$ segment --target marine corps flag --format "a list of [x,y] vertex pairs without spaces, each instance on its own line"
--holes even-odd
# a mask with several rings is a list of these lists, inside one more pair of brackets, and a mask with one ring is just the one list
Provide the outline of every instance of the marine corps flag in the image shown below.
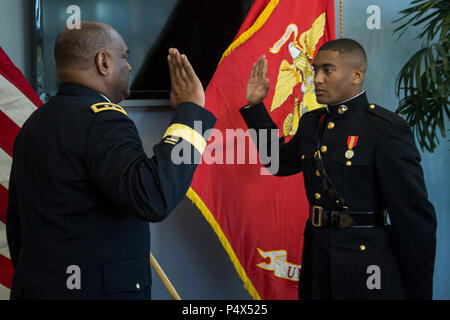
[[334,0],[256,0],[233,42],[226,51],[206,91],[206,107],[217,116],[216,133],[212,133],[210,143],[205,150],[202,161],[196,172],[187,196],[197,205],[213,228],[231,259],[246,288],[254,299],[298,299],[297,292],[303,242],[303,228],[308,215],[308,208],[302,174],[286,177],[271,176],[255,156],[256,150],[249,134],[245,135],[247,128],[238,110],[246,104],[246,85],[253,65],[260,55],[265,55],[268,61],[268,77],[270,81],[270,90],[264,102],[279,130],[278,135],[290,139],[298,129],[298,121],[305,112],[321,107],[316,101],[314,93],[314,74],[311,64],[317,50],[323,43],[335,38]]

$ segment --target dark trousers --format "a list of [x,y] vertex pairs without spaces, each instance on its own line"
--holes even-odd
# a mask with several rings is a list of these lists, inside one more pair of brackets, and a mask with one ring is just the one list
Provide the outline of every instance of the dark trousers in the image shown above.
[[[344,299],[361,300],[405,299],[404,291],[399,267],[391,246],[390,235],[390,226],[381,226],[365,228],[349,228],[345,229],[319,228],[313,226],[308,219],[305,227],[304,236],[304,246],[302,258],[302,265],[299,282],[299,300],[326,300],[335,299],[340,300]],[[370,286],[373,275],[370,270],[374,266],[379,268],[380,289]]]

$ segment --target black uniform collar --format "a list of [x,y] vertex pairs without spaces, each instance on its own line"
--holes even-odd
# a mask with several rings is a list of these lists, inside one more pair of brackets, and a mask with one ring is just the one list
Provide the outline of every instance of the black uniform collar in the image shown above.
[[364,109],[369,103],[366,94],[363,90],[363,92],[351,99],[341,103],[332,105],[328,105],[327,109],[328,111],[328,117],[335,119],[345,118],[355,113]]
[[84,86],[78,84],[70,83],[60,83],[57,95],[66,95],[82,97],[86,97],[100,99],[98,100],[103,101],[107,102],[107,99],[98,92],[94,90]]

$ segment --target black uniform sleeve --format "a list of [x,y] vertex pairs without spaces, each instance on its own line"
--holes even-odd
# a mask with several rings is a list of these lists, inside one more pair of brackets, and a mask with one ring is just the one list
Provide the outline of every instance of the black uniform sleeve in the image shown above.
[[7,239],[11,260],[13,266],[15,269],[18,260],[21,248],[21,233],[20,218],[18,208],[15,179],[14,172],[14,161],[13,163],[9,183],[9,195],[7,212],[6,217],[6,227]]
[[[125,211],[136,215],[146,220],[154,222],[163,220],[183,198],[189,187],[197,164],[192,160],[200,158],[206,144],[203,133],[214,126],[216,119],[209,111],[192,103],[182,103],[176,110],[165,136],[153,149],[155,155],[151,158],[147,158],[134,123],[123,114],[115,111],[106,111],[96,114],[87,137],[86,148],[86,165],[92,177],[96,184],[107,198]],[[189,160],[178,164],[174,159],[177,154],[171,151],[175,148],[179,148],[179,153],[191,153]]]
[[[261,148],[265,147],[269,157],[271,157],[272,144],[275,143],[269,130],[279,130],[271,118],[267,111],[263,103],[250,107],[244,107],[240,109],[240,112],[249,129],[254,129],[257,133],[253,137],[258,151],[261,156]],[[294,137],[286,144],[284,137],[278,139],[278,155],[272,162],[261,161],[269,170],[270,173],[277,176],[286,176],[299,173],[302,169],[300,158],[298,154],[299,146],[299,134],[300,130],[298,130]],[[262,146],[261,135],[264,131],[267,137],[265,145]],[[273,161],[279,161],[277,166],[273,164]]]
[[388,210],[392,226],[393,245],[398,257],[401,272],[406,295],[408,299],[431,299],[436,243],[436,218],[433,205],[429,202],[422,169],[420,165],[420,156],[416,148],[413,136],[406,122],[402,121],[401,123],[392,127],[385,132],[378,143],[376,153],[376,169],[380,181],[383,198]]

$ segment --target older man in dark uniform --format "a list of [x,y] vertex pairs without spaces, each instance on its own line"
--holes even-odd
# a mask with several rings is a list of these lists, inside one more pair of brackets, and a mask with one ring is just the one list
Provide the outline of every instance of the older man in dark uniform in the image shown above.
[[195,162],[174,164],[172,150],[182,142],[184,152],[191,152],[192,159],[202,153],[206,144],[203,133],[194,130],[194,121],[201,121],[203,130],[212,129],[216,118],[204,108],[204,91],[188,60],[175,49],[170,49],[168,59],[172,83],[171,102],[176,109],[170,125],[161,141],[154,148],[154,157],[147,158],[135,125],[124,109],[116,104],[130,95],[128,85],[131,68],[127,61],[128,49],[122,37],[111,27],[102,23],[83,22],[79,30],[64,29],[56,39],[55,50],[57,75],[61,85],[57,95],[31,115],[20,131],[15,142],[9,190],[9,205],[7,213],[7,237],[15,271],[12,284],[11,299],[149,299],[151,286],[149,221],[156,222],[163,220],[181,200],[188,189],[196,167]]
[[[310,205],[310,217],[305,226],[302,266],[299,284],[299,298],[305,299],[431,299],[436,241],[436,219],[433,206],[428,200],[420,159],[410,128],[402,118],[378,105],[369,103],[362,86],[367,66],[366,55],[361,45],[352,39],[340,39],[327,42],[319,50],[314,60],[316,97],[318,102],[328,106],[305,114],[300,120],[298,130],[292,140],[287,143],[280,139],[279,169],[275,174],[281,176],[291,175],[303,171],[305,187]],[[263,55],[254,66],[247,87],[247,101],[249,105],[240,110],[249,128],[260,129],[272,129],[276,128],[262,102],[269,88],[266,59]]]

